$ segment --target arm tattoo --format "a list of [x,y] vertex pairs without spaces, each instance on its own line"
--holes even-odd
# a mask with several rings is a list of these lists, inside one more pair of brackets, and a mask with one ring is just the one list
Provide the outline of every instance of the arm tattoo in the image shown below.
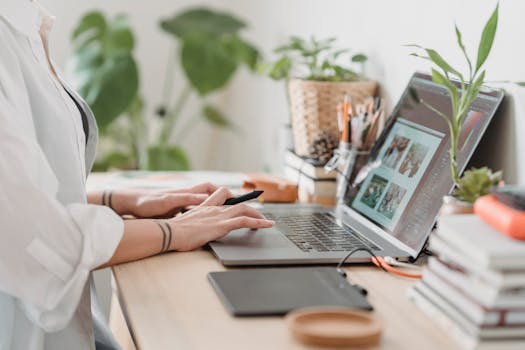
[[102,204],[103,206],[107,206],[112,209],[113,209],[112,203],[112,199],[113,191],[111,190],[104,190],[102,194]]
[[155,221],[161,230],[162,232],[163,237],[162,241],[162,245],[161,249],[159,253],[163,253],[165,251],[166,237],[166,232],[164,228],[160,222],[159,221]]
[[113,191],[109,191],[108,198],[108,207],[112,209],[113,209],[112,203],[112,199]]
[[171,227],[168,222],[164,221],[164,223],[168,231],[169,237],[168,236],[168,241],[166,247],[166,251],[170,249],[170,247],[172,239],[172,231]]

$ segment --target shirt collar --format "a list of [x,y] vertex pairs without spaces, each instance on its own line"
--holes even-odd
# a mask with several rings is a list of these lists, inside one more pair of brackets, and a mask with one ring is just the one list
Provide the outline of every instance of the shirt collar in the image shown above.
[[0,17],[3,17],[10,25],[23,34],[31,38],[38,38],[42,23],[46,25],[48,31],[54,18],[45,8],[43,8],[37,0],[0,0]]

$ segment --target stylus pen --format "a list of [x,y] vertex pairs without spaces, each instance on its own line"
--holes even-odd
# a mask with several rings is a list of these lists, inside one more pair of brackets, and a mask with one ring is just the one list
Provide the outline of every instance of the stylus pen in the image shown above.
[[233,205],[237,204],[253,199],[257,198],[265,191],[256,190],[249,193],[244,194],[239,196],[227,199],[224,203],[224,205]]

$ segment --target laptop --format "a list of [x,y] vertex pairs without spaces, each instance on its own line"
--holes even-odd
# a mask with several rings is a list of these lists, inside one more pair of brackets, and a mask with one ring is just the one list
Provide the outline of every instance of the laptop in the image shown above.
[[[423,249],[435,222],[442,203],[442,197],[450,193],[453,188],[450,172],[448,149],[450,144],[448,126],[442,118],[421,103],[421,99],[447,114],[450,109],[449,95],[445,88],[433,82],[430,76],[422,73],[414,73],[380,137],[371,152],[366,172],[358,174],[359,182],[348,185],[343,202],[332,208],[310,205],[295,204],[281,205],[264,205],[261,210],[265,216],[276,221],[274,228],[258,230],[241,229],[233,231],[222,239],[210,243],[211,250],[223,264],[229,266],[252,265],[292,265],[337,263],[350,251],[359,247],[366,247],[378,256],[388,256],[403,260],[416,259]],[[503,98],[503,91],[483,91],[473,103],[466,117],[459,144],[458,163],[460,170],[464,170]],[[360,251],[348,258],[348,262],[366,262],[370,260],[368,252]]]

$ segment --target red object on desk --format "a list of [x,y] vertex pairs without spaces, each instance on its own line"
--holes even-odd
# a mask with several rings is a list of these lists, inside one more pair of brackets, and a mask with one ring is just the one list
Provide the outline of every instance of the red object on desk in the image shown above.
[[521,240],[525,240],[525,211],[521,211],[510,207],[500,202],[493,195],[487,195],[479,198],[474,205],[474,211],[480,218],[499,231],[515,239]]

